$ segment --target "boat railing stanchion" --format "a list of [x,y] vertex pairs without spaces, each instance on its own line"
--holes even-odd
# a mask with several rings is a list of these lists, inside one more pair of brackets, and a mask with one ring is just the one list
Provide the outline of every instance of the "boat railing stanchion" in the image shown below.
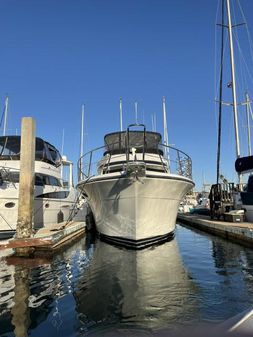
[[90,175],[91,165],[92,161],[92,157],[93,151],[90,152],[90,157],[88,171],[88,178]]
[[145,154],[146,140],[146,128],[144,125],[144,130],[143,134],[144,138],[143,141],[143,162],[145,159]]
[[179,165],[178,170],[178,172],[181,176],[182,174],[182,163],[181,162],[179,150],[177,149],[178,164]]

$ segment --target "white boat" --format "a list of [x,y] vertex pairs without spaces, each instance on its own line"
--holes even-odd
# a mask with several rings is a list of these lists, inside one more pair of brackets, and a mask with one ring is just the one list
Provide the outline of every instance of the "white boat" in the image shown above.
[[[59,152],[54,146],[40,138],[36,138],[35,164],[34,213],[34,229],[53,224],[71,220],[75,216],[84,216],[85,209],[83,206],[83,201],[79,201],[79,192],[73,187],[72,170],[72,162],[62,158]],[[20,157],[20,136],[2,136],[0,139],[0,239],[6,238],[11,236],[15,233],[17,221],[18,213],[19,181]],[[68,180],[63,182],[62,174],[67,167],[68,173]]]
[[253,173],[252,175],[253,169],[253,156],[249,156],[245,157],[242,157],[237,159],[235,163],[235,168],[238,173],[251,173],[248,178],[248,182],[245,185],[243,189],[244,190],[240,192],[240,208],[244,210],[245,214],[245,220],[249,222],[253,222]]
[[[107,134],[104,138],[105,146],[91,151],[79,160],[79,168],[86,168],[86,172],[82,171],[79,176],[84,177],[76,186],[85,193],[94,217],[96,229],[102,238],[129,246],[141,247],[173,237],[178,209],[180,202],[186,193],[195,186],[191,178],[191,159],[180,150],[161,144],[162,138],[159,133],[146,131],[145,125],[140,124],[132,124],[124,131]],[[143,128],[140,130],[129,130],[134,127]],[[95,160],[96,172],[93,172],[94,162]],[[87,164],[83,163],[83,159],[87,159]]]

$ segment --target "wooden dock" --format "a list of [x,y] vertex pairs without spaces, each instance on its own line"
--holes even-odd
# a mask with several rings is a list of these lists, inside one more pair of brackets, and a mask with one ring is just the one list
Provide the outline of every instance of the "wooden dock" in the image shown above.
[[86,229],[86,222],[77,222],[73,221],[68,223],[65,222],[44,227],[40,229],[30,238],[12,238],[14,239],[0,241],[0,250],[13,248],[15,256],[37,256],[50,255],[57,251],[64,246],[70,243],[84,234]]
[[207,232],[213,234],[223,237],[223,238],[253,247],[253,223],[243,222],[226,222],[218,220],[211,220],[209,216],[200,215],[185,213],[187,214],[180,214],[179,212],[177,219],[179,223],[187,224],[191,227],[199,229]]

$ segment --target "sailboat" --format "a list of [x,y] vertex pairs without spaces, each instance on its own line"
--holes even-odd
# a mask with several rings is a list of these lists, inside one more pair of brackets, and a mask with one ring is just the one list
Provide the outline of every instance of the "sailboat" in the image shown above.
[[[104,138],[104,145],[85,154],[79,161],[79,176],[84,177],[78,182],[77,186],[81,192],[85,193],[94,217],[97,231],[101,238],[119,244],[130,247],[142,248],[152,244],[173,238],[179,204],[186,193],[194,187],[192,179],[192,167],[191,158],[185,153],[162,142],[162,135],[157,132],[147,131],[145,124],[130,124],[127,129],[107,134]],[[83,159],[86,164],[82,165]]]
[[[249,192],[251,193],[249,189],[252,183],[251,182],[252,177],[249,178],[248,187],[243,188],[242,174],[253,170],[253,158],[251,155],[246,157],[241,157],[241,153],[238,122],[238,105],[246,105],[247,113],[248,142],[250,143],[249,111],[250,107],[250,102],[248,94],[246,94],[246,102],[239,104],[237,98],[237,91],[235,66],[234,47],[232,30],[239,25],[232,24],[230,4],[230,0],[222,0],[222,19],[221,58],[220,85],[219,110],[218,144],[217,159],[217,183],[211,186],[210,196],[211,219],[215,216],[218,218],[225,213],[235,209],[242,209],[246,211],[246,216],[247,220],[253,221],[253,198],[249,201],[250,197]],[[233,109],[235,140],[236,153],[235,170],[238,174],[238,183],[228,183],[225,178],[221,184],[220,181],[222,176],[220,172],[221,122],[221,113],[223,104],[228,105],[232,105]],[[230,57],[231,81],[227,86],[232,89],[232,95],[233,103],[224,103],[222,97],[223,74],[224,38],[224,29],[227,28],[228,30]],[[226,2],[227,21],[226,25],[224,21],[225,4]],[[252,216],[249,218],[249,212],[252,212]],[[252,211],[250,211],[251,205],[252,207]]]

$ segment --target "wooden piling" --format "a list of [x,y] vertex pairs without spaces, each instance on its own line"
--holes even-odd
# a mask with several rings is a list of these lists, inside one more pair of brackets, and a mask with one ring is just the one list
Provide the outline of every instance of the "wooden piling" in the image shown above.
[[35,120],[30,117],[22,117],[21,136],[20,170],[19,187],[19,195],[18,216],[16,232],[16,239],[24,239],[32,237],[33,230],[32,225],[33,221],[34,199],[34,184],[35,156]]

